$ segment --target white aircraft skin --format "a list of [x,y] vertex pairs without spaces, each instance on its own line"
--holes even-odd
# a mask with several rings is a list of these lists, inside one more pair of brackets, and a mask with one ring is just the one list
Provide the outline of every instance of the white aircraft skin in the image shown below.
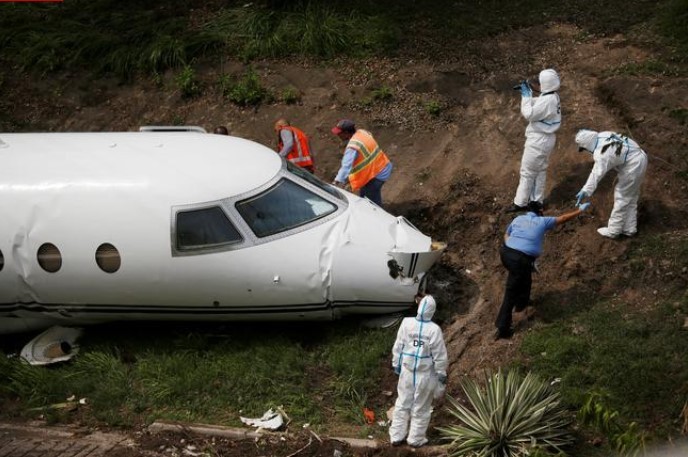
[[[244,139],[196,132],[123,132],[0,134],[0,333],[14,333],[57,325],[79,325],[128,320],[226,321],[239,320],[326,320],[349,314],[384,314],[401,311],[411,306],[421,280],[443,250],[404,219],[394,217],[367,200],[337,189],[286,163],[269,148]],[[106,242],[116,248],[120,262],[115,272],[105,272],[96,262],[96,251]],[[39,262],[39,250],[47,242],[59,249],[57,272],[46,271]],[[228,234],[219,235],[200,214],[218,216]],[[391,275],[388,261],[396,260],[402,273]],[[185,227],[178,226],[177,217],[191,220]],[[56,259],[45,252],[43,260]]]

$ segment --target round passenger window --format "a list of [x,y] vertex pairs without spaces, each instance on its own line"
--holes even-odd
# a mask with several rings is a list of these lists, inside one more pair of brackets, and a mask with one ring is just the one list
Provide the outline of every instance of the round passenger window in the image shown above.
[[4,266],[4,257],[1,250],[0,251],[0,270],[1,272]]
[[121,259],[118,251],[111,243],[103,243],[96,250],[95,258],[98,265],[102,270],[108,273],[114,273],[121,267]]
[[38,263],[45,271],[53,273],[58,271],[61,267],[62,261],[61,254],[58,248],[51,243],[43,243],[38,250],[37,257]]

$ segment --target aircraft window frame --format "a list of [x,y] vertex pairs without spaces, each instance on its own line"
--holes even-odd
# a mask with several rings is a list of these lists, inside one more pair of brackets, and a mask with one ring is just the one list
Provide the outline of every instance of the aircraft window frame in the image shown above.
[[57,246],[49,242],[41,244],[36,252],[36,258],[39,265],[43,270],[49,273],[56,273],[61,269],[63,261],[61,252]]
[[[234,202],[234,208],[241,217],[244,222],[258,239],[271,239],[280,235],[293,233],[299,229],[312,226],[312,224],[320,220],[339,213],[340,205],[324,197],[319,193],[314,192],[309,188],[294,180],[282,175],[268,188],[246,198],[240,199]],[[283,196],[281,199],[278,193],[290,186],[292,186],[288,192],[305,192],[319,199],[321,203],[329,204],[329,210],[320,214],[316,214],[314,204],[304,200],[304,203],[312,205],[308,207],[299,208],[295,206],[291,208],[289,214],[295,216],[300,210],[303,219],[290,219],[284,222],[282,226],[273,226],[267,227],[263,230],[257,230],[256,224],[247,210],[242,210],[242,206],[259,200],[274,199],[276,197],[284,202]],[[273,217],[267,224],[273,224],[280,221]],[[306,211],[312,211],[313,216],[306,218]]]
[[316,176],[304,169],[285,160],[286,164],[285,170],[297,176],[312,185],[327,193],[341,201],[347,201],[344,196],[336,187],[321,180]]
[[121,267],[121,256],[118,249],[111,243],[102,243],[97,247],[95,254],[95,261],[99,268],[104,272],[112,274],[118,271]]
[[[238,226],[234,217],[227,211],[225,206],[222,201],[215,201],[217,202],[189,205],[183,205],[172,207],[171,228],[171,239],[170,239],[173,256],[179,256],[196,255],[233,250],[245,246],[246,242],[246,238],[245,234]],[[193,212],[216,209],[215,208],[219,209],[229,225],[238,237],[237,239],[216,243],[211,243],[189,247],[180,247],[178,237],[178,222],[179,214]]]
[[0,252],[0,271],[2,271],[4,267],[5,262],[4,261],[4,255],[1,249]]

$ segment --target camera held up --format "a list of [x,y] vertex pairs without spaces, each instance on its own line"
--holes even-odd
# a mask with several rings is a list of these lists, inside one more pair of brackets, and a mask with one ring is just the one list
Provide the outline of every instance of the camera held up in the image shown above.
[[532,91],[533,88],[531,84],[528,80],[522,80],[522,81],[512,87],[513,90],[520,90],[523,83],[525,83]]

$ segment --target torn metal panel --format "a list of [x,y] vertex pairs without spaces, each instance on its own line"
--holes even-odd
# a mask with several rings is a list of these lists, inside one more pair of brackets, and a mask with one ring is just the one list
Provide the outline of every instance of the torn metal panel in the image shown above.
[[30,341],[21,351],[20,356],[22,359],[32,365],[45,365],[69,360],[79,352],[79,348],[76,344],[76,340],[80,337],[83,329],[57,326],[53,326]]

